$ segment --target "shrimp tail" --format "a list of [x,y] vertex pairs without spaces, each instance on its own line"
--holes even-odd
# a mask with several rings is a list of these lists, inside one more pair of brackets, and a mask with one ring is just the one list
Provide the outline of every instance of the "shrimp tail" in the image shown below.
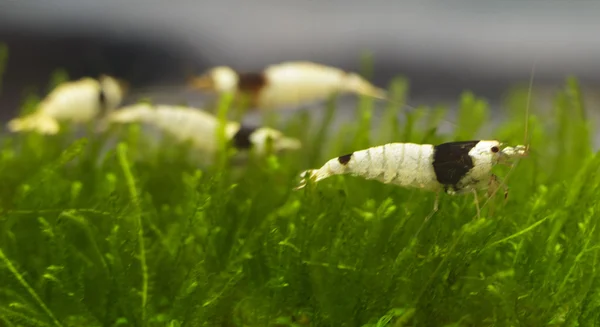
[[7,127],[12,132],[19,132],[34,131],[43,134],[57,134],[60,128],[59,124],[56,119],[40,113],[34,113],[20,118],[16,118],[8,122]]
[[188,88],[188,89],[195,90],[204,90],[202,91],[211,90],[215,88],[214,81],[213,81],[210,76],[206,75],[201,75],[203,76],[192,76],[187,78],[187,82],[186,84]]
[[307,185],[309,179],[314,181],[312,182],[316,182],[323,179],[324,179],[330,176],[330,174],[324,173],[321,172],[321,169],[310,169],[312,170],[307,170],[301,173],[300,176],[302,178],[299,184],[294,190],[299,190],[303,188]]
[[387,100],[388,96],[386,90],[377,87],[372,84],[363,78],[359,75],[355,73],[351,73],[348,80],[348,87],[351,91],[378,99],[383,100]]
[[301,148],[301,143],[298,139],[287,137],[283,137],[277,142],[277,146],[279,150],[297,150]]
[[[334,175],[341,175],[351,173],[351,169],[344,164],[340,163],[339,158],[336,158],[329,161],[319,169],[315,169],[307,170],[301,173],[300,176],[302,178],[299,184],[294,190],[298,190],[304,188],[309,180],[315,183],[330,177]],[[345,156],[340,157],[344,158]]]

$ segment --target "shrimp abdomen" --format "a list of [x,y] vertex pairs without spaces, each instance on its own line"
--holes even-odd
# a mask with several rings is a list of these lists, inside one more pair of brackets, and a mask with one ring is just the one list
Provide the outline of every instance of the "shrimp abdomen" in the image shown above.
[[432,165],[433,145],[423,145],[408,143],[392,143],[354,152],[330,160],[319,169],[306,171],[301,175],[304,179],[299,188],[304,186],[307,178],[319,181],[334,175],[348,174],[385,183],[394,184],[406,187],[436,190],[440,188]]

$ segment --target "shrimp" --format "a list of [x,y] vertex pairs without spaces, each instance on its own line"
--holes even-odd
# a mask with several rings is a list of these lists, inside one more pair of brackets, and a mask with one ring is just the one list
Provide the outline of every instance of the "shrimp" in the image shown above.
[[313,102],[326,100],[330,96],[336,93],[351,93],[369,96],[380,99],[386,99],[386,91],[373,85],[356,73],[344,71],[340,69],[306,61],[298,61],[296,62],[286,62],[269,66],[260,73],[244,73],[235,71],[232,67],[221,66],[213,68],[199,77],[190,78],[189,84],[193,89],[213,91],[217,93],[232,92],[238,95],[247,96],[250,100],[250,105],[261,110],[279,110],[296,106],[301,106]]
[[9,121],[7,127],[12,132],[34,131],[43,134],[57,134],[60,130],[59,122],[86,123],[106,113],[110,112],[120,104],[128,88],[126,83],[110,76],[102,75],[98,80],[86,77],[76,81],[67,82],[58,86],[43,99],[34,113]]
[[[301,175],[302,180],[297,190],[303,188],[307,183],[308,179],[318,182],[331,176],[347,174],[371,180],[376,180],[386,184],[392,184],[407,188],[414,188],[437,192],[443,191],[451,195],[474,192],[490,186],[494,187],[498,185],[498,177],[490,172],[497,163],[507,163],[515,158],[527,156],[528,150],[524,145],[507,146],[496,140],[474,140],[469,141],[450,142],[437,145],[406,143],[392,143],[353,152],[327,161],[321,168],[304,171]],[[433,209],[438,207],[438,197]]]
[[[161,105],[154,105],[143,103],[139,103],[131,106],[124,107],[112,113],[108,118],[108,122],[114,124],[137,123],[146,123],[157,127],[173,136],[180,142],[191,141],[195,148],[212,153],[218,150],[217,131],[219,120],[214,116],[199,109],[181,106]],[[271,139],[274,152],[299,149],[301,145],[299,140],[287,137],[280,131],[267,127],[253,127],[245,126],[233,121],[227,121],[224,127],[226,140],[238,149],[243,150],[254,148],[258,154],[264,154],[267,150],[267,142]]]

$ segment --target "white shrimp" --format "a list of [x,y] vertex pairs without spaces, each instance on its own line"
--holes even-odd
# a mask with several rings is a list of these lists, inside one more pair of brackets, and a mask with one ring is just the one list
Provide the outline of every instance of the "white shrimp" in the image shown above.
[[98,80],[87,77],[76,81],[65,82],[59,85],[42,100],[34,113],[8,121],[7,127],[12,132],[35,131],[42,134],[57,134],[60,129],[59,122],[69,122],[81,124],[89,122],[105,113],[110,112],[120,104],[128,88],[126,83],[110,76],[102,75]]
[[[181,106],[161,105],[154,105],[143,103],[138,103],[118,110],[109,115],[108,122],[113,124],[136,123],[145,123],[155,126],[171,135],[180,142],[191,141],[195,148],[211,153],[218,150],[217,131],[219,120],[214,116],[199,109]],[[256,152],[262,154],[266,152],[268,140],[272,140],[273,150],[277,152],[287,150],[295,150],[301,147],[300,141],[293,138],[285,137],[280,131],[266,127],[253,128],[244,126],[236,122],[229,121],[224,125],[225,138],[233,144],[237,149],[245,149],[254,148]]]
[[229,67],[221,66],[213,68],[199,77],[193,78],[189,81],[190,86],[196,89],[213,91],[218,93],[231,92],[238,94],[249,95],[251,101],[251,105],[261,110],[278,110],[308,104],[312,102],[325,100],[334,93],[353,93],[386,100],[386,91],[373,85],[356,73],[344,71],[340,69],[306,61],[298,61],[296,62],[286,62],[270,66],[259,73],[240,73]]
[[410,188],[418,188],[433,191],[443,190],[450,194],[458,194],[478,189],[489,185],[492,167],[500,162],[505,162],[516,157],[521,157],[527,154],[525,146],[505,147],[498,141],[492,140],[451,142],[438,145],[403,143],[391,143],[358,151],[329,160],[320,169],[308,170],[302,173],[303,180],[298,188],[305,187],[307,177],[317,182],[334,175],[348,174],[378,181]]
[[450,142],[437,145],[405,143],[391,143],[358,151],[329,160],[321,168],[304,171],[301,175],[302,180],[296,189],[304,188],[310,178],[315,183],[331,176],[348,174],[382,182],[388,184],[393,184],[408,188],[414,188],[437,192],[434,206],[434,212],[438,210],[439,191],[444,191],[450,195],[472,192],[476,195],[477,191],[483,189],[495,190],[499,186],[497,176],[491,173],[492,167],[499,163],[507,163],[516,158],[528,155],[528,148],[520,144],[514,147],[504,146],[501,142],[494,140],[475,140],[471,141]]

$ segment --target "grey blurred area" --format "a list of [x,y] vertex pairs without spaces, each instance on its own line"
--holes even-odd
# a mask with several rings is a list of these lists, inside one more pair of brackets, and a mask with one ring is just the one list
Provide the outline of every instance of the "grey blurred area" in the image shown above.
[[199,73],[215,65],[228,65],[241,70],[260,70],[266,65],[289,60],[309,60],[350,70],[359,70],[361,54],[369,50],[375,63],[372,79],[376,85],[385,86],[398,74],[410,79],[410,105],[455,102],[462,90],[469,89],[497,105],[510,85],[528,80],[535,62],[535,87],[545,88],[561,85],[567,75],[576,75],[585,87],[593,91],[600,85],[600,18],[600,2],[596,1],[442,1],[372,1],[354,0],[334,1],[218,0],[157,2],[60,0],[48,1],[20,1],[0,0],[0,41],[9,44],[10,58],[0,97],[0,113],[2,121],[15,114],[25,90],[34,86],[42,92],[55,68],[65,68],[72,78],[109,73],[128,80],[137,94],[154,95],[174,102],[189,101],[190,93],[177,91],[190,73]]

